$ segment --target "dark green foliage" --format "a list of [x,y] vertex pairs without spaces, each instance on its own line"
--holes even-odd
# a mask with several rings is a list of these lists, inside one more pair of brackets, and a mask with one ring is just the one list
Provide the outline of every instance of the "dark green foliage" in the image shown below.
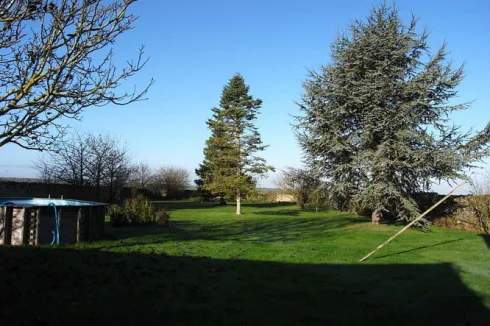
[[330,63],[319,71],[311,71],[304,85],[305,92],[299,105],[304,115],[297,117],[296,129],[298,140],[305,153],[306,161],[329,180],[329,196],[337,208],[345,209],[360,208],[382,212],[387,215],[408,220],[414,219],[419,210],[413,198],[413,193],[429,190],[432,180],[452,180],[463,177],[462,171],[488,154],[489,126],[477,134],[462,133],[457,126],[450,124],[449,113],[470,108],[468,103],[456,104],[449,103],[457,94],[456,89],[463,77],[463,66],[454,69],[448,61],[445,43],[432,56],[427,42],[428,32],[417,32],[417,20],[413,17],[408,25],[403,24],[396,9],[382,5],[373,10],[365,22],[356,20],[350,27],[348,34],[340,35],[333,44]]
[[215,197],[211,192],[204,187],[205,183],[204,181],[207,175],[208,177],[209,175],[209,169],[208,164],[205,160],[203,163],[199,165],[199,168],[195,169],[195,173],[198,177],[198,179],[194,180],[195,183],[197,187],[196,194],[200,199],[202,201],[208,201]]
[[213,117],[206,122],[211,132],[211,136],[206,142],[206,146],[204,150],[204,161],[199,170],[199,175],[203,182],[201,188],[225,198],[237,199],[237,213],[240,214],[240,199],[254,190],[256,184],[255,177],[263,176],[268,171],[272,171],[273,167],[266,165],[265,159],[255,156],[256,152],[263,151],[267,146],[263,145],[257,128],[254,124],[262,103],[261,99],[254,99],[249,93],[249,89],[241,75],[235,74],[224,88],[221,96],[220,107],[212,109]]
[[110,205],[108,213],[110,217],[110,222],[112,226],[117,227],[133,225],[133,226],[140,225],[159,225],[168,227],[170,220],[170,212],[163,210],[159,210],[152,206],[150,201],[143,196],[139,195],[135,197],[125,200],[122,206],[118,205]]
[[119,205],[113,204],[115,205],[110,205],[108,209],[108,214],[110,218],[110,224],[115,227],[118,227],[130,225],[130,223],[127,214],[125,214],[123,207]]

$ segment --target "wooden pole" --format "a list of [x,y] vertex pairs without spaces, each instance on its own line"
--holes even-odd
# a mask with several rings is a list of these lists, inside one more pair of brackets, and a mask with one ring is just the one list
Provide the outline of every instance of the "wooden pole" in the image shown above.
[[375,249],[361,259],[359,262],[361,262],[365,260],[384,246],[390,242],[411,226],[422,218],[439,205],[452,195],[455,191],[464,185],[466,183],[462,183],[456,187],[449,193],[443,198],[420,215],[391,237],[386,241],[380,245]]

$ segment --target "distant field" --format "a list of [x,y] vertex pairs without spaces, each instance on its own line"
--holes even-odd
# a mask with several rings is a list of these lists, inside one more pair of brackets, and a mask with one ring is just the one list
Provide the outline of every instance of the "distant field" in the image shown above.
[[42,247],[0,247],[0,325],[53,325],[111,324],[124,325],[441,325],[490,325],[490,238],[472,233],[433,228],[428,232],[409,230],[362,264],[359,259],[401,228],[389,225],[373,226],[365,219],[337,211],[320,212],[302,211],[293,205],[265,204],[245,205],[241,217],[234,216],[234,206],[179,202],[161,202],[157,204],[172,210],[172,228],[127,228],[107,230],[109,240],[80,246]]

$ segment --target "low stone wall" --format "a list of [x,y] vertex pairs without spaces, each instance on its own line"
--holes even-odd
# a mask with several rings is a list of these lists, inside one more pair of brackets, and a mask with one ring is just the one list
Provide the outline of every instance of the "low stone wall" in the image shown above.
[[293,195],[285,194],[277,194],[275,200],[275,202],[281,202],[294,203],[295,201],[295,199]]

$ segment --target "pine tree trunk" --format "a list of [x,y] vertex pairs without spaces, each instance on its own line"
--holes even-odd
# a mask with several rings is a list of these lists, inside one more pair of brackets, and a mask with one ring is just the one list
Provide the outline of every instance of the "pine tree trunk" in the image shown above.
[[241,215],[241,195],[239,190],[237,191],[236,204],[237,204],[236,209],[236,213],[237,215]]

